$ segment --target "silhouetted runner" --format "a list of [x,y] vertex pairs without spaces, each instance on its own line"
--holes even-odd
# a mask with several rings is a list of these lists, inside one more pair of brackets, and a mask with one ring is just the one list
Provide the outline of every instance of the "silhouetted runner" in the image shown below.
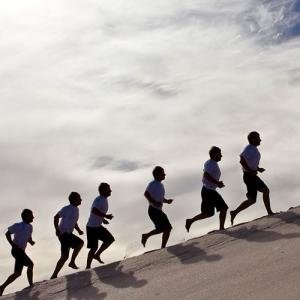
[[252,205],[256,202],[257,194],[258,191],[263,193],[263,199],[265,207],[267,211],[268,215],[273,215],[270,204],[269,191],[268,187],[266,185],[257,175],[258,172],[263,173],[265,169],[259,167],[260,160],[261,156],[259,150],[256,148],[260,145],[261,141],[260,136],[258,132],[253,131],[248,134],[248,138],[249,144],[245,147],[243,151],[240,155],[240,162],[242,166],[243,172],[243,179],[246,185],[247,189],[247,199],[243,202],[234,210],[230,212],[231,218],[231,224],[233,225],[234,220],[237,214]]
[[155,229],[147,233],[142,234],[141,244],[145,247],[147,241],[150,236],[162,233],[162,243],[161,248],[165,248],[171,232],[172,228],[167,216],[162,210],[163,203],[171,204],[174,201],[171,199],[165,199],[165,190],[163,184],[161,183],[165,178],[165,173],[163,168],[157,165],[152,172],[154,179],[153,181],[149,183],[144,194],[149,203],[148,213],[150,218],[155,225]]
[[201,192],[202,201],[201,206],[201,213],[197,215],[190,219],[186,219],[186,223],[185,226],[187,231],[189,232],[191,225],[196,221],[210,217],[214,216],[215,209],[220,212],[219,216],[219,220],[220,224],[219,229],[223,231],[228,207],[220,194],[215,189],[224,187],[223,181],[219,181],[221,173],[218,163],[222,159],[221,149],[213,145],[209,152],[210,159],[204,163],[203,177],[202,181],[203,185]]
[[[111,189],[109,184],[105,183],[101,183],[98,188],[100,196],[96,197],[92,205],[89,219],[87,225],[87,239],[88,243],[86,247],[90,249],[87,259],[87,264],[86,269],[90,269],[93,258],[94,259],[101,263],[105,263],[101,260],[100,256],[104,250],[106,250],[115,240],[113,236],[102,224],[108,224],[110,223],[106,220],[114,218],[112,214],[107,214],[108,208],[108,202],[107,198],[111,195]],[[98,240],[101,240],[103,242],[100,248],[98,250]]]
[[75,228],[81,236],[84,232],[78,227],[79,211],[78,207],[82,201],[80,195],[76,192],[71,192],[69,196],[69,200],[70,204],[62,208],[54,217],[54,225],[56,233],[61,245],[61,256],[57,263],[56,267],[53,274],[52,273],[51,279],[56,278],[59,272],[69,257],[70,248],[74,249],[72,255],[69,266],[74,269],[78,269],[78,268],[75,262],[76,258],[80,251],[84,243],[82,239],[73,234]]
[[[23,267],[26,266],[27,268],[27,276],[30,288],[33,286],[33,268],[34,264],[25,252],[26,247],[28,242],[32,245],[36,244],[32,239],[32,234],[33,228],[31,224],[34,218],[32,211],[28,209],[24,209],[21,214],[22,222],[13,224],[12,226],[8,227],[8,231],[6,233],[6,237],[8,241],[12,247],[11,254],[15,258],[15,262],[14,273],[10,275],[4,283],[0,287],[0,296],[2,295],[6,287],[10,284],[22,274]],[[13,241],[11,235],[14,235]]]

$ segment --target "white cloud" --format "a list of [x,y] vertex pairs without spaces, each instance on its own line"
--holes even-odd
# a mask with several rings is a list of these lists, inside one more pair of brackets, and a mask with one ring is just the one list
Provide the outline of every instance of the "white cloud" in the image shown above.
[[[110,230],[116,235],[117,241],[107,253],[107,260],[115,260],[142,250],[139,244],[139,233],[152,228],[147,218],[147,204],[142,194],[151,176],[152,165],[161,164],[167,169],[166,191],[177,201],[166,208],[174,227],[170,244],[217,227],[217,217],[198,224],[189,236],[183,230],[184,219],[200,211],[200,195],[202,166],[211,145],[219,145],[223,150],[224,156],[221,165],[226,188],[221,191],[230,206],[234,207],[243,199],[245,191],[241,178],[238,156],[246,142],[246,134],[254,128],[262,133],[262,163],[268,171],[262,176],[270,186],[274,210],[284,210],[297,203],[299,194],[297,179],[299,143],[299,106],[298,102],[300,75],[299,60],[299,1],[177,1],[96,1],[13,1],[0,4],[1,45],[0,49],[1,141],[1,228],[5,231],[7,226],[18,220],[19,213],[24,206],[32,207],[36,215],[35,228],[36,247],[35,258],[37,279],[46,278],[51,272],[59,252],[52,226],[52,217],[66,202],[68,192],[78,190],[83,197],[80,223],[85,226],[90,204],[96,194],[98,182],[103,180],[111,183],[113,192],[110,206],[115,217]],[[241,221],[264,214],[263,203],[259,202],[240,217]],[[52,242],[57,247],[48,253],[47,264],[43,259],[43,252]],[[10,271],[12,261],[6,261],[1,282]],[[80,264],[84,267],[85,251],[80,255]],[[159,246],[159,240],[154,239],[148,245]],[[1,245],[8,248],[2,236]],[[13,288],[21,285],[17,281]]]

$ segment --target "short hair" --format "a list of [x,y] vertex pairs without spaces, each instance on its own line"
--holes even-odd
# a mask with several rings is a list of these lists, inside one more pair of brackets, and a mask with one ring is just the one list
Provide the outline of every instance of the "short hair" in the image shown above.
[[253,140],[254,138],[259,137],[259,133],[255,131],[253,131],[249,133],[247,137],[249,142]]
[[109,187],[109,184],[104,182],[100,183],[100,184],[98,188],[99,193],[101,194],[106,191]]
[[71,192],[68,198],[71,204],[74,200],[78,199],[79,196],[80,198],[80,194],[76,192],[72,191],[74,192]]
[[156,176],[162,173],[163,171],[164,173],[164,169],[160,166],[156,166],[153,170],[152,173],[154,178],[158,177]]
[[210,150],[209,149],[209,153],[210,157],[215,154],[221,152],[221,149],[220,148],[216,146],[212,146]]
[[21,215],[23,222],[25,218],[26,219],[27,216],[32,215],[33,215],[32,211],[29,209],[24,209],[21,214]]

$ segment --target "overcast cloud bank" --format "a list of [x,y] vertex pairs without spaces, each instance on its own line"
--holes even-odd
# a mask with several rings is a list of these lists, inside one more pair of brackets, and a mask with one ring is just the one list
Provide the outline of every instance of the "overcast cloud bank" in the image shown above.
[[[183,228],[185,218],[199,211],[202,167],[211,145],[221,146],[224,158],[220,164],[225,187],[221,192],[230,207],[236,207],[245,196],[238,156],[245,144],[247,133],[254,129],[262,133],[262,166],[266,168],[263,178],[270,186],[272,206],[276,212],[298,204],[300,194],[297,172],[299,168],[299,138],[300,29],[300,1],[285,0],[269,1],[163,1],[155,4],[150,0],[132,1],[25,1],[14,0],[0,5],[1,45],[0,50],[1,138],[1,175],[0,188],[2,193],[0,225],[4,234],[8,225],[18,221],[21,209],[25,207],[32,208],[36,216],[33,226],[36,246],[28,250],[36,264],[36,279],[48,278],[59,254],[59,246],[54,233],[52,217],[66,203],[69,192],[75,190],[82,195],[80,226],[85,227],[91,202],[96,195],[98,183],[103,180],[111,183],[113,192],[110,202],[110,211],[116,216],[109,227],[118,242],[105,254],[106,262],[141,253],[140,233],[153,227],[147,217],[147,204],[143,196],[145,186],[151,179],[152,166],[159,164],[165,167],[167,174],[165,184],[167,195],[175,199],[174,204],[165,208],[174,227],[170,244],[204,233],[217,227],[217,216],[196,225],[188,236]],[[7,243],[1,234],[1,254],[2,280],[11,272],[12,264]],[[265,214],[262,202],[258,203],[238,218],[240,222]],[[147,246],[155,248],[160,244],[155,238]],[[86,251],[80,254],[80,265],[84,266]],[[16,282],[12,289],[24,286],[24,280]]]

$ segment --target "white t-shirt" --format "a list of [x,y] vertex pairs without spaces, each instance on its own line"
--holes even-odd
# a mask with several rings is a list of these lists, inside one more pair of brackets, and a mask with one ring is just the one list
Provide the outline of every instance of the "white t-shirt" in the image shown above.
[[[259,151],[256,146],[250,144],[246,146],[240,156],[244,158],[247,164],[251,169],[256,171],[259,165],[260,160],[261,156]],[[248,172],[247,171],[244,167],[243,170],[244,171]]]
[[101,196],[96,197],[92,205],[89,219],[87,225],[89,227],[98,227],[102,224],[103,220],[103,217],[99,216],[95,215],[97,214],[92,213],[92,211],[94,207],[103,213],[106,214],[108,210],[108,202],[107,198],[104,197],[100,195]]
[[21,223],[16,223],[9,227],[8,226],[8,231],[12,234],[14,234],[13,242],[20,248],[23,250],[25,250],[26,246],[32,235],[33,228],[31,224],[28,224],[24,222],[19,222]]
[[58,214],[61,218],[59,225],[59,229],[62,234],[65,233],[72,233],[77,222],[79,218],[79,208],[70,204],[70,205],[63,207],[58,213]]
[[[219,181],[219,180],[221,176],[221,172],[217,162],[215,160],[211,159],[209,159],[209,160],[205,162],[203,172],[207,172],[211,177],[217,181]],[[202,181],[205,188],[209,189],[214,190],[217,188],[217,185],[214,183],[206,179],[203,174],[203,176]]]
[[[162,204],[165,198],[165,190],[163,184],[159,181],[156,179],[149,183],[146,189],[154,200]],[[158,207],[149,202],[149,205],[159,209],[162,209],[162,207]]]

